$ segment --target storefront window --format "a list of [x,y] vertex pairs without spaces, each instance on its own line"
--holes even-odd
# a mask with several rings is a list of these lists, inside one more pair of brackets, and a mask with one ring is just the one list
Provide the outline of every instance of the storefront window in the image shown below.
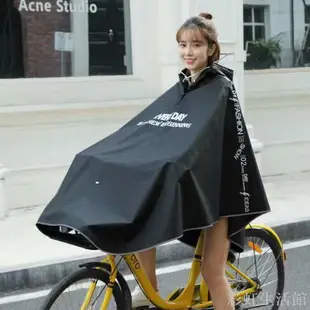
[[129,9],[129,0],[20,0],[0,0],[0,78],[32,78],[105,75],[124,75],[131,74],[131,59]]

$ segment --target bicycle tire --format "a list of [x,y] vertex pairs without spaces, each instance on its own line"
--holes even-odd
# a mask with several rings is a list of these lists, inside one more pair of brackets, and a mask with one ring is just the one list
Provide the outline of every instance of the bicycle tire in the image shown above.
[[[276,293],[274,298],[272,310],[278,310],[281,305],[281,300],[283,296],[285,281],[285,271],[284,262],[282,254],[282,249],[280,245],[276,239],[271,233],[264,229],[253,228],[245,229],[245,236],[248,237],[260,238],[262,240],[269,246],[273,254],[276,259],[277,273],[277,279],[278,277]],[[246,309],[245,307],[241,309]]]
[[[107,285],[109,281],[109,274],[108,270],[101,269],[101,270],[90,268],[82,268],[70,275],[69,275],[59,282],[50,292],[40,310],[50,310],[54,303],[61,294],[69,287],[73,284],[79,281],[88,279],[90,278],[99,280],[103,282]],[[117,310],[130,310],[131,308],[129,304],[129,308],[125,303],[122,295],[122,291],[120,287],[116,281],[113,290],[113,295],[116,304]]]

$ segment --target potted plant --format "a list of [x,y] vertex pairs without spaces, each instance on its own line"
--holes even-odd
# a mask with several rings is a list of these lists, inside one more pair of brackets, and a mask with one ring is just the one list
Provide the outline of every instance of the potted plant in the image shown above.
[[276,67],[277,63],[281,61],[280,55],[281,51],[280,39],[277,37],[273,37],[268,39],[261,39],[256,41],[252,41],[248,43],[247,56],[247,61],[245,64],[245,69],[265,69],[273,67]]

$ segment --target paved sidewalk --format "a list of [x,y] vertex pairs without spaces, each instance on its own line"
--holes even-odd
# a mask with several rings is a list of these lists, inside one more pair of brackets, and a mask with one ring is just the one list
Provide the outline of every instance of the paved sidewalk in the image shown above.
[[[79,262],[103,255],[100,251],[90,251],[51,240],[38,231],[35,224],[43,207],[12,211],[5,220],[0,220],[0,243],[1,247],[0,264],[0,293],[14,289],[26,288],[32,288],[46,284],[57,282],[59,278],[76,268]],[[310,202],[310,172],[305,172],[292,175],[265,178],[264,181],[271,206],[273,211],[258,218],[255,222],[265,224],[274,227],[278,227],[284,241],[294,239],[310,238]],[[181,259],[185,256],[191,255],[191,251],[174,241],[162,246],[158,252],[158,261],[162,262],[175,259]]]

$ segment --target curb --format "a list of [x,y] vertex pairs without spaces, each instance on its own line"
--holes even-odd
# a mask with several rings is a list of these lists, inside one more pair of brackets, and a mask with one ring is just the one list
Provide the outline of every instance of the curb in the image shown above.
[[[78,269],[80,264],[91,261],[96,261],[101,260],[104,255],[87,259],[81,259],[35,267],[27,268],[20,270],[16,270],[0,273],[0,296],[5,294],[12,293],[16,291],[42,289],[54,285],[65,277]],[[283,243],[291,241],[298,241],[304,239],[310,238],[310,219],[284,224],[270,225],[277,233]],[[186,259],[191,259],[193,255],[193,248],[190,247],[179,242],[171,242],[159,247],[157,251],[157,265],[180,261]],[[128,273],[128,266],[122,261],[119,266],[119,271]]]

